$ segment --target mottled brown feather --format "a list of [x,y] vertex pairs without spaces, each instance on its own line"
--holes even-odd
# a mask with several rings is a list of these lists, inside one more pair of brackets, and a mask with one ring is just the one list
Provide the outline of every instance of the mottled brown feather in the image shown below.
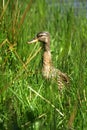
[[41,32],[37,34],[36,37],[31,41],[27,43],[31,44],[29,43],[35,43],[33,42],[39,41],[43,43],[44,50],[43,55],[43,65],[42,72],[43,76],[47,79],[56,79],[57,85],[58,83],[58,88],[61,89],[66,85],[64,84],[68,84],[69,83],[69,79],[67,75],[59,70],[60,69],[56,69],[54,66],[53,68],[51,55],[50,48],[50,36],[48,32]]

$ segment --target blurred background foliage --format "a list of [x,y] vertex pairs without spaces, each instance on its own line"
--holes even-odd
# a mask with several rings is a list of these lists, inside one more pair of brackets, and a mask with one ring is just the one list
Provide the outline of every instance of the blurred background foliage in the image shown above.
[[[78,1],[58,0],[35,0],[24,0],[26,1],[18,0],[0,0],[0,129],[3,130],[39,130],[65,130],[69,129],[87,130],[87,122],[86,118],[87,114],[87,6],[87,2],[79,0]],[[57,84],[44,80],[41,73],[42,63],[42,54],[41,43],[34,44],[30,45],[30,46],[26,44],[28,40],[32,39],[36,34],[41,31],[47,31],[50,33],[51,43],[51,51],[53,60],[53,64],[62,71],[68,74],[70,79],[70,84],[66,90],[61,93],[58,90]]]

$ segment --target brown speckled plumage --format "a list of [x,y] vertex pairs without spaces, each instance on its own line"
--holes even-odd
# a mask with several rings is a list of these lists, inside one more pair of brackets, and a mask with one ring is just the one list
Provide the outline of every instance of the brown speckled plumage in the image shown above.
[[61,89],[66,85],[64,84],[68,84],[69,83],[69,79],[67,75],[66,74],[61,72],[60,70],[55,68],[52,64],[52,61],[50,49],[50,36],[48,32],[42,32],[38,33],[34,39],[28,42],[28,44],[29,44],[39,41],[43,43],[43,50],[44,48],[43,56],[43,63],[42,72],[43,76],[47,79],[56,79],[58,86],[59,89]]

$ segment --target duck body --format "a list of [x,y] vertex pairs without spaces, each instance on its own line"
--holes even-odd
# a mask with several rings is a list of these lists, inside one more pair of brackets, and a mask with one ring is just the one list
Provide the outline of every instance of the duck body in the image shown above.
[[52,61],[50,49],[50,36],[48,32],[42,32],[38,33],[36,37],[32,40],[27,43],[29,44],[39,41],[43,43],[43,50],[44,48],[43,56],[43,60],[42,75],[47,79],[51,79],[56,80],[57,84],[58,84],[58,88],[61,89],[66,85],[64,84],[68,84],[69,83],[69,79],[67,75],[59,70],[60,69],[56,69],[52,64]]

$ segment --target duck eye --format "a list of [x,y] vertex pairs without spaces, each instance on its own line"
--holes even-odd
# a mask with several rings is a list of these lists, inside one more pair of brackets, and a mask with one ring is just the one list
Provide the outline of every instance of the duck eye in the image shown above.
[[46,36],[47,35],[42,35],[42,34],[37,37],[39,38],[45,38]]
[[44,35],[40,34],[39,37],[42,37]]

